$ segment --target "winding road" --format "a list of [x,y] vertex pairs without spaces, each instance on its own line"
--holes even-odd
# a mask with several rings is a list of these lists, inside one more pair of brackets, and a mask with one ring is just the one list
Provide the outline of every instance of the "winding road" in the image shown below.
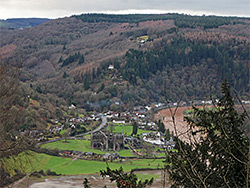
[[87,135],[93,133],[100,131],[106,124],[107,123],[107,119],[105,115],[104,117],[103,113],[101,116],[102,120],[102,122],[95,130],[91,131],[81,134],[75,136],[75,137],[79,137]]

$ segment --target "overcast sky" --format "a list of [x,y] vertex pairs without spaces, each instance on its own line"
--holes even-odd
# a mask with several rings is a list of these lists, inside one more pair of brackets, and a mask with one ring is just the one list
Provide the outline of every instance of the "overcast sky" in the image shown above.
[[13,18],[41,17],[44,18],[55,18],[69,16],[75,14],[99,12],[108,13],[164,13],[171,12],[184,13],[194,15],[203,15],[201,14],[210,15],[242,16],[250,17],[250,0],[0,0],[0,19]]

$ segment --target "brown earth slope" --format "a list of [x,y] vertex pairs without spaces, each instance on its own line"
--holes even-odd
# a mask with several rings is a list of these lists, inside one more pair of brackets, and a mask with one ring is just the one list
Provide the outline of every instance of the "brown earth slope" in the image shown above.
[[[155,33],[161,33],[174,26],[173,20],[159,21],[152,21],[142,22],[138,24],[122,23],[111,23],[105,22],[87,23],[73,17],[49,21],[38,26],[21,30],[17,30],[5,32],[0,32],[0,52],[5,55],[7,49],[13,50],[12,46],[16,46],[14,53],[8,56],[8,60],[13,60],[18,54],[21,58],[24,72],[31,74],[31,78],[47,78],[55,75],[58,71],[62,72],[66,70],[72,70],[71,73],[76,74],[85,72],[86,64],[91,64],[97,66],[104,61],[122,56],[131,48],[135,49],[139,49],[139,44],[135,42],[135,37],[129,37],[130,33],[139,33],[142,31],[146,31],[150,37],[155,37]],[[84,55],[85,61],[84,65],[71,64],[70,67],[62,67],[58,62],[61,56],[64,59],[77,52],[79,52]],[[147,48],[151,46],[150,42],[142,48]]]

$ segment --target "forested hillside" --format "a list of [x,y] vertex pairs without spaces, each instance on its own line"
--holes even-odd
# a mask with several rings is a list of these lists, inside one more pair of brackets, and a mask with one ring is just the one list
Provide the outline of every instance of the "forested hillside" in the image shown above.
[[[187,100],[191,98],[204,98],[209,90],[209,86],[213,86],[216,89],[220,87],[220,83],[227,79],[231,84],[239,93],[243,95],[249,93],[249,61],[250,51],[248,50],[249,43],[246,42],[246,39],[238,38],[229,38],[224,40],[223,44],[219,43],[213,38],[208,41],[206,40],[207,34],[203,33],[199,33],[200,38],[196,40],[190,40],[190,36],[186,35],[180,36],[173,38],[168,41],[163,40],[161,46],[149,51],[131,50],[126,53],[126,63],[122,72],[123,77],[131,83],[136,84],[139,79],[146,81],[155,81],[155,84],[151,85],[153,87],[157,83],[161,85],[167,84],[165,85],[172,99],[177,100],[179,96],[184,95],[184,99]],[[159,77],[157,82],[155,77]],[[216,34],[221,38],[220,34]]]
[[77,16],[73,16],[85,22],[101,22],[122,23],[138,23],[147,21],[168,20],[174,20],[176,26],[182,28],[191,28],[202,27],[205,29],[213,28],[217,28],[222,25],[227,25],[233,22],[233,24],[242,23],[240,24],[245,24],[245,22],[244,21],[240,21],[236,18],[221,17],[213,16],[194,16],[179,14],[175,14],[171,13],[173,14],[162,14],[158,15],[154,14],[150,14],[144,15],[146,14],[126,15],[120,15],[98,14],[84,14]]
[[250,40],[250,18],[206,16],[195,16],[175,14],[149,15],[117,15],[95,14],[84,14],[77,16],[48,21],[38,26],[21,30],[0,30],[0,53],[2,57],[1,61],[10,64],[17,61],[21,71],[20,77],[21,81],[20,98],[30,102],[26,112],[31,116],[25,120],[23,124],[31,126],[43,124],[49,119],[56,117],[61,117],[72,103],[86,110],[119,110],[143,104],[164,101],[164,94],[163,90],[165,86],[168,99],[174,102],[182,98],[183,101],[198,100],[204,100],[209,97],[210,89],[213,97],[217,97],[221,83],[227,79],[232,87],[243,99],[249,100],[250,78],[249,74],[250,52],[249,48]]

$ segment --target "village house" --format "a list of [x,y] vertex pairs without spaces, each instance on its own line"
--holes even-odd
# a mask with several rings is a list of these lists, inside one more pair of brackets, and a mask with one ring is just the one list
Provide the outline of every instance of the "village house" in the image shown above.
[[126,123],[125,120],[114,120],[111,122],[115,123],[120,124],[125,124]]
[[76,109],[76,106],[73,104],[72,103],[69,107],[69,109]]
[[114,65],[110,64],[112,65],[109,65],[108,69],[111,70],[112,70],[114,69]]
[[143,138],[143,141],[147,142],[151,144],[156,145],[159,147],[167,149],[173,149],[175,146],[175,142],[174,142],[172,137],[171,136],[169,141],[168,141],[164,139],[164,135],[160,132],[150,132],[148,133],[143,133],[141,134]]

